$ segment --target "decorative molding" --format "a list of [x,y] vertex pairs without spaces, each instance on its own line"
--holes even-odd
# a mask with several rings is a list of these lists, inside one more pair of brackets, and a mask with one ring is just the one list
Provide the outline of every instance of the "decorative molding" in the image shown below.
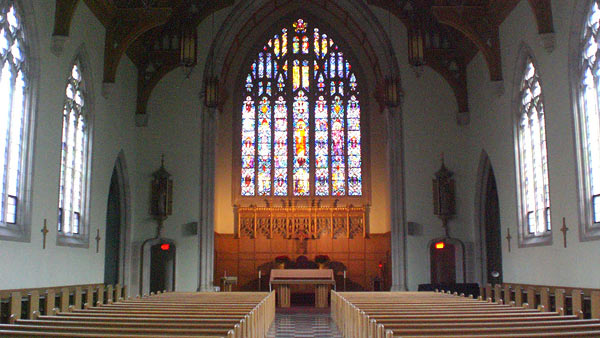
[[236,233],[241,237],[248,237],[252,238],[261,237],[272,238],[279,237],[289,239],[316,239],[326,235],[334,239],[339,237],[352,238],[357,236],[368,237],[367,230],[367,208],[350,206],[344,207],[241,207],[237,208],[237,226]]
[[104,98],[107,99],[111,96],[115,86],[115,83],[113,82],[103,82],[102,85],[101,93]]
[[549,53],[552,53],[555,48],[556,42],[555,33],[553,32],[549,32],[551,33],[540,33],[539,36],[541,46]]
[[468,111],[458,111],[456,114],[456,115],[457,124],[460,126],[466,126],[470,124],[470,112]]
[[495,97],[500,97],[504,95],[505,91],[504,81],[500,80],[501,81],[493,81],[489,82],[489,86],[490,90]]
[[136,113],[135,116],[135,123],[136,127],[147,127],[149,118],[148,119],[148,114],[144,113]]
[[59,57],[61,56],[64,49],[64,47],[69,38],[68,36],[54,35],[52,37],[50,50],[55,56]]

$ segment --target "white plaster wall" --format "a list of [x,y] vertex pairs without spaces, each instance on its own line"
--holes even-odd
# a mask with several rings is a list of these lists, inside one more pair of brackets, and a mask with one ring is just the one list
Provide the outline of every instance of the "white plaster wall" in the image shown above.
[[[470,196],[475,196],[475,183],[481,150],[485,149],[489,155],[497,180],[501,216],[504,281],[525,283],[587,287],[596,288],[600,287],[596,258],[600,253],[600,245],[596,242],[580,242],[578,232],[578,214],[573,117],[568,76],[568,38],[572,25],[579,24],[572,22],[572,3],[568,1],[552,1],[557,47],[550,55],[540,45],[534,16],[527,2],[522,1],[501,26],[502,61],[506,93],[497,99],[489,89],[487,68],[480,53],[468,68],[468,77],[472,121],[469,127],[470,145],[467,171],[471,185],[467,190]],[[512,96],[518,83],[516,65],[520,42],[525,42],[533,52],[541,79],[545,104],[551,210],[551,217],[553,229],[553,244],[548,246],[523,248],[517,246],[517,217],[513,120]],[[568,248],[563,248],[563,237],[560,230],[564,216],[570,230],[568,234]],[[507,227],[514,237],[510,254],[505,238]]]
[[[137,293],[139,276],[139,249],[144,241],[155,236],[157,223],[149,215],[150,184],[153,172],[159,168],[161,154],[165,154],[165,168],[172,176],[174,182],[173,195],[173,214],[164,221],[163,236],[174,240],[176,244],[176,291],[194,291],[198,288],[199,254],[197,235],[186,232],[186,224],[198,222],[200,201],[200,114],[204,103],[200,96],[203,89],[203,71],[211,40],[211,20],[209,16],[198,27],[199,44],[198,57],[198,65],[190,71],[186,71],[182,68],[175,69],[162,79],[153,91],[148,104],[149,123],[147,127],[137,128],[137,143],[136,182],[132,192],[138,199],[136,214],[134,242],[134,258],[133,269],[136,270],[132,287]],[[216,13],[214,35],[220,24],[232,8],[226,8]],[[228,154],[217,153],[216,157],[217,163]],[[219,134],[217,138],[217,144],[223,136]]]
[[[104,28],[83,2],[79,5],[73,18],[70,37],[61,56],[57,57],[50,52],[50,43],[53,26],[54,1],[38,1],[26,0],[33,4],[38,43],[33,46],[39,56],[40,68],[37,107],[34,112],[36,123],[34,146],[34,163],[31,242],[27,243],[0,241],[0,289],[21,288],[103,282],[104,270],[104,242],[100,242],[99,253],[96,253],[95,229],[100,229],[100,236],[104,239],[107,199],[110,179],[117,155],[122,148],[129,165],[133,164],[135,159],[133,118],[136,88],[136,69],[126,57],[119,66],[114,93],[107,101],[100,93],[102,81],[104,41]],[[94,128],[92,160],[90,224],[90,248],[75,248],[56,245],[59,166],[62,119],[62,111],[66,81],[76,52],[83,43],[89,57],[90,78],[86,78],[94,92]],[[48,221],[47,249],[42,251],[42,229],[44,218]]]

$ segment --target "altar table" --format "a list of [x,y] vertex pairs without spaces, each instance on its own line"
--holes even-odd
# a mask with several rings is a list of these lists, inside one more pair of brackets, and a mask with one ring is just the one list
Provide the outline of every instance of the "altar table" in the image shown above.
[[335,282],[333,270],[329,269],[273,269],[271,272],[269,285],[270,289],[275,286],[278,298],[278,307],[290,307],[290,285],[315,285],[315,307],[320,308],[324,308],[328,307],[329,290],[332,285],[335,290]]

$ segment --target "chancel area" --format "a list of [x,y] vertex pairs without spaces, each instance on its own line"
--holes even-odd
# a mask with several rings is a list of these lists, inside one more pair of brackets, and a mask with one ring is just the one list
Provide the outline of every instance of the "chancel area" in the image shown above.
[[0,337],[378,337],[600,337],[600,116],[600,0],[0,0]]

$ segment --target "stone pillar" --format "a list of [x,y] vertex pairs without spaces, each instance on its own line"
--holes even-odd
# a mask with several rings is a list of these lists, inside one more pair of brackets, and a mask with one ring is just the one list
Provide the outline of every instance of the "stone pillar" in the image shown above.
[[388,107],[387,111],[388,129],[388,152],[390,164],[391,202],[391,250],[392,272],[392,291],[402,291],[406,290],[406,235],[405,209],[404,180],[403,133],[402,126],[402,109],[400,104],[398,107]]
[[214,191],[215,169],[215,135],[217,112],[217,108],[209,108],[204,106],[201,113],[200,140],[200,203],[198,228],[199,260],[199,291],[214,291],[213,279],[214,277]]

